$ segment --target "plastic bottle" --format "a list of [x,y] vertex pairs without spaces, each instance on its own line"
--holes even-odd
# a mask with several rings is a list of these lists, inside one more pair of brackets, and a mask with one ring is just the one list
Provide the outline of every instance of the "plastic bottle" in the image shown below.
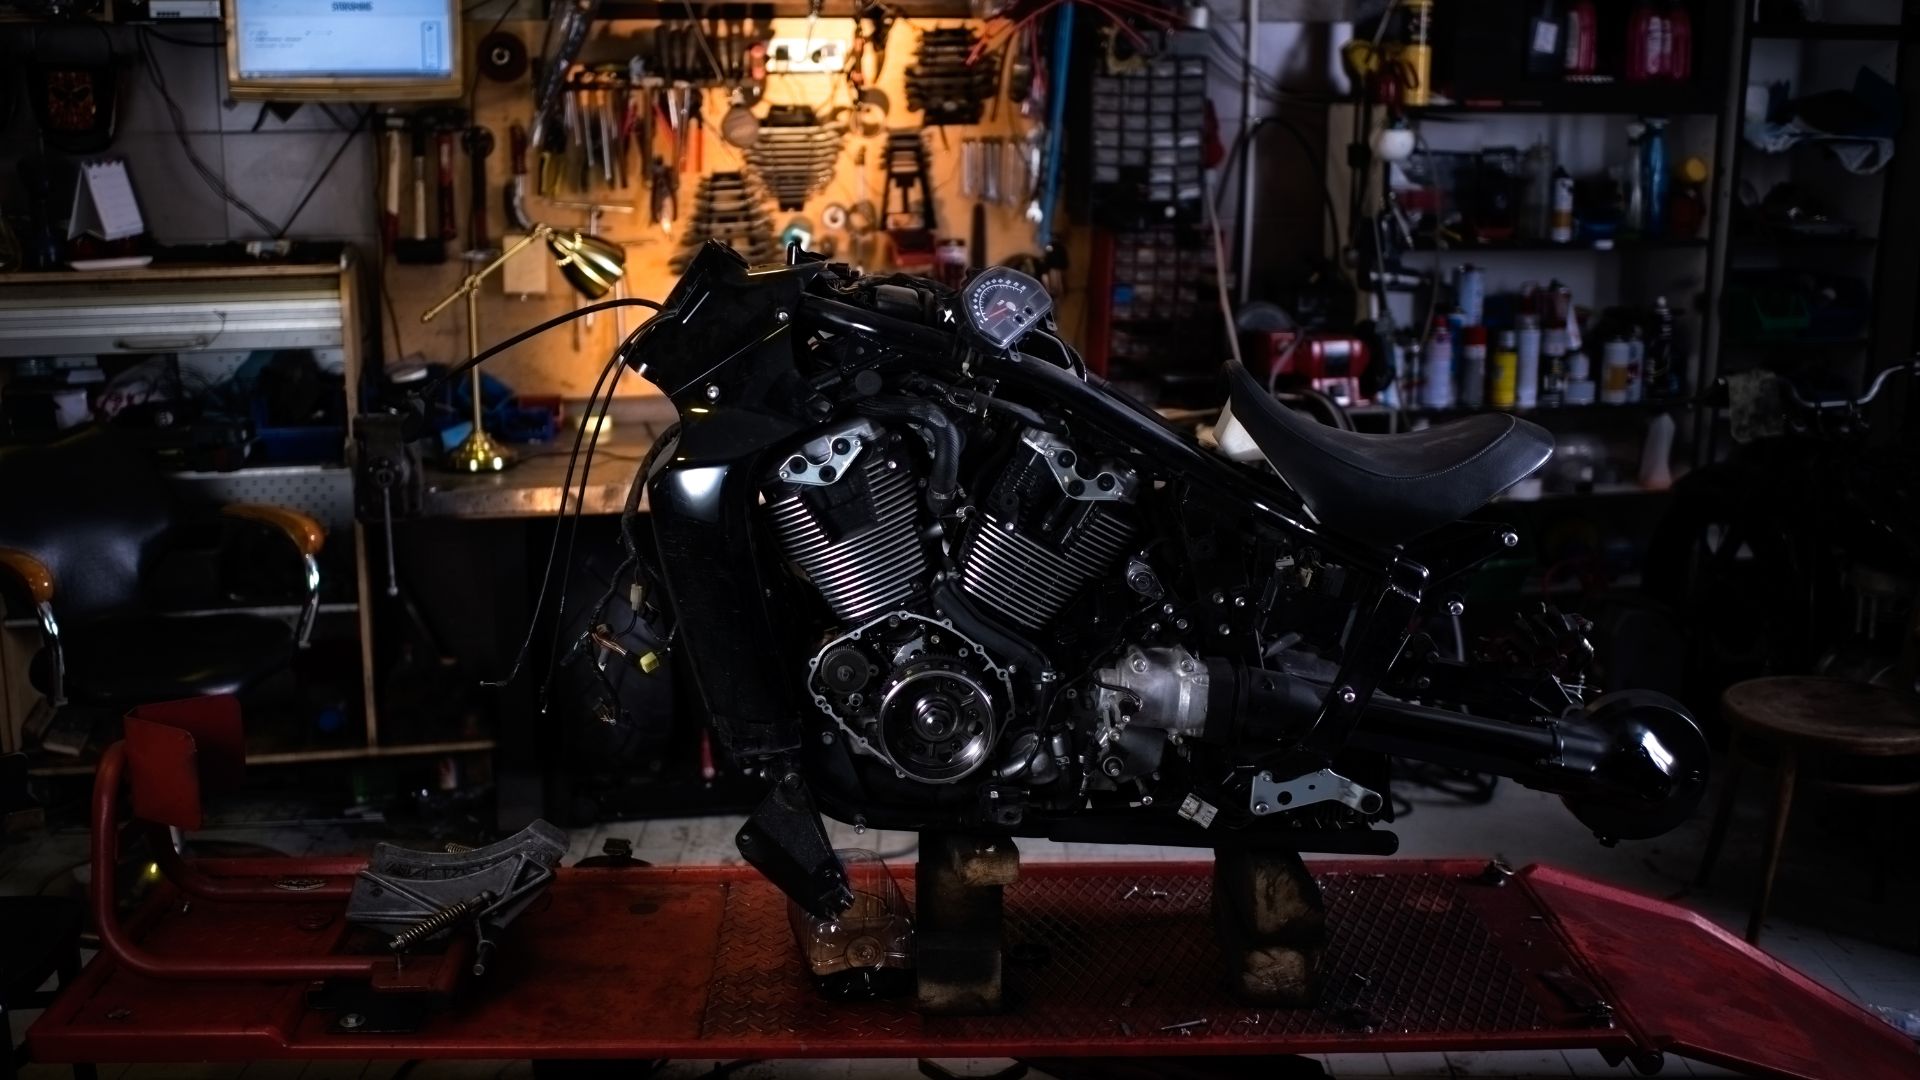
[[1401,103],[1408,107],[1423,107],[1431,103],[1431,67],[1432,57],[1431,34],[1434,0],[1403,0],[1401,5],[1405,12],[1405,37],[1399,49],[1398,64],[1407,74],[1400,87]]
[[1565,18],[1563,73],[1571,82],[1594,76],[1597,70],[1597,18],[1594,4],[1589,0],[1574,0],[1568,6]]
[[1427,343],[1424,358],[1424,380],[1422,404],[1430,410],[1443,410],[1452,408],[1454,403],[1453,341],[1446,319],[1437,318]]
[[1676,3],[1669,5],[1667,13],[1667,43],[1666,73],[1668,78],[1679,81],[1691,80],[1693,47],[1691,14],[1686,4]]
[[1627,342],[1628,347],[1626,397],[1627,403],[1637,403],[1643,401],[1645,387],[1644,370],[1646,349],[1644,337],[1641,328],[1635,325]]
[[1470,264],[1460,264],[1455,271],[1455,289],[1458,306],[1463,318],[1463,326],[1481,325],[1484,319],[1485,293],[1485,271]]
[[1667,77],[1667,61],[1669,53],[1669,25],[1665,16],[1656,10],[1651,0],[1642,0],[1630,13],[1626,41],[1626,56],[1625,74],[1627,81],[1638,82]]
[[1499,336],[1497,348],[1490,359],[1489,390],[1490,402],[1494,408],[1510,410],[1516,408],[1516,397],[1518,362],[1517,333],[1512,330],[1502,330]]
[[1642,487],[1654,490],[1663,490],[1672,486],[1672,479],[1670,462],[1675,434],[1675,421],[1670,413],[1661,413],[1653,418],[1648,425],[1639,474],[1639,480]]
[[1573,240],[1575,204],[1574,199],[1574,183],[1571,176],[1563,166],[1555,167],[1552,177],[1553,189],[1551,207],[1550,240],[1557,244],[1569,244]]
[[1551,238],[1555,163],[1552,149],[1543,139],[1528,150],[1525,157],[1526,179],[1525,211],[1523,215],[1523,234],[1526,239],[1545,242]]
[[1628,161],[1625,172],[1626,204],[1623,225],[1626,232],[1636,235],[1643,234],[1646,229],[1646,208],[1647,204],[1644,162],[1644,154],[1646,126],[1645,122],[1635,122],[1627,124],[1628,144]]
[[1600,400],[1603,404],[1619,405],[1628,403],[1632,364],[1631,347],[1629,340],[1615,338],[1605,342],[1602,351],[1602,370]]
[[1655,332],[1647,350],[1643,371],[1646,398],[1651,399],[1677,397],[1681,390],[1680,377],[1677,371],[1677,350],[1676,331],[1673,314],[1665,296],[1656,297],[1654,309]]
[[1568,361],[1569,345],[1565,325],[1549,325],[1542,334],[1538,404],[1546,408],[1556,408],[1565,404],[1565,389],[1568,378]]
[[1467,408],[1481,408],[1485,404],[1488,373],[1488,340],[1486,327],[1482,325],[1470,325],[1464,332],[1460,346],[1458,405]]
[[1517,363],[1515,376],[1513,406],[1525,410],[1537,407],[1543,342],[1538,317],[1532,314],[1522,314],[1518,319],[1517,342]]
[[1641,157],[1645,206],[1644,215],[1644,235],[1657,238],[1666,236],[1668,193],[1669,189],[1666,132],[1667,121],[1663,118],[1650,118],[1646,120],[1647,127]]
[[1405,407],[1418,409],[1424,403],[1424,358],[1422,344],[1417,340],[1408,337],[1401,345],[1402,369],[1402,382],[1400,395]]
[[1526,63],[1526,73],[1532,79],[1553,79],[1561,76],[1564,60],[1564,14],[1562,0],[1534,0],[1530,5],[1530,20],[1527,32],[1528,49]]

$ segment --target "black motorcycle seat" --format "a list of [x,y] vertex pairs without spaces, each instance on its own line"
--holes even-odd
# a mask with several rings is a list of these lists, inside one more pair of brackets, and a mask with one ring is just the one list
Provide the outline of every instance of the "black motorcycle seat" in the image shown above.
[[1269,462],[1319,521],[1336,533],[1384,546],[1401,544],[1482,508],[1500,493],[1538,469],[1552,453],[1553,435],[1534,423],[1504,413],[1483,413],[1403,434],[1364,434],[1329,427],[1298,413],[1276,400],[1238,361],[1228,361],[1231,412]]

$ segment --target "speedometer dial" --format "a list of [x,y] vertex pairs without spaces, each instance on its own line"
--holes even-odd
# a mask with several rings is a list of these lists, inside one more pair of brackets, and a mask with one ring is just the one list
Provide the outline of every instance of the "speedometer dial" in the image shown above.
[[1052,300],[1039,281],[1025,274],[997,266],[979,274],[962,290],[961,301],[968,326],[983,343],[997,350],[1007,349],[1022,335],[1039,323],[1052,308]]

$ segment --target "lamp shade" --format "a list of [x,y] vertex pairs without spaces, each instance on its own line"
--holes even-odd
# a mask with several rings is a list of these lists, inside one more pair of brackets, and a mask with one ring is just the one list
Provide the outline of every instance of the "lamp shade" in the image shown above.
[[621,246],[599,237],[576,230],[554,230],[548,238],[548,244],[566,278],[578,292],[591,300],[599,300],[608,294],[624,273],[625,252]]

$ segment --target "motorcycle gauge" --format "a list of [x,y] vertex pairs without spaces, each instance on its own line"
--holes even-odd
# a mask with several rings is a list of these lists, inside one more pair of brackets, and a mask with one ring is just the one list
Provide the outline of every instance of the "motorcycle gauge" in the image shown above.
[[1038,280],[1025,274],[1002,267],[995,267],[981,273],[965,286],[960,296],[966,321],[975,336],[985,344],[997,350],[1005,350],[1042,320],[1052,308],[1052,300]]

